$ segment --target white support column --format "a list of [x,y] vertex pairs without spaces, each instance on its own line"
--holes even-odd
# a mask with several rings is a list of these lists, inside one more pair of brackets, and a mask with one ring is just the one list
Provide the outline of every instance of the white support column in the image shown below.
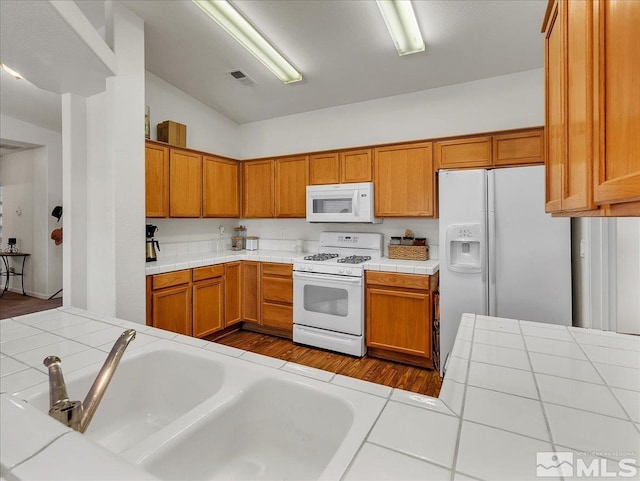
[[62,94],[62,159],[63,181],[63,254],[64,258],[63,271],[64,305],[86,309],[87,303],[87,178],[87,132],[86,99],[73,94]]

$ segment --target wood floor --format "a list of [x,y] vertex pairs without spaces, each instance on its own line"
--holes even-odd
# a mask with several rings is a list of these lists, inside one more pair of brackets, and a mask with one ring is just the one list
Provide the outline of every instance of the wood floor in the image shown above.
[[339,374],[435,397],[439,395],[442,381],[437,371],[429,370],[369,357],[359,358],[295,344],[292,341],[273,336],[241,330],[237,331],[215,341],[216,342],[248,351],[329,371]]
[[6,291],[0,300],[0,319],[8,318],[59,307],[62,305],[62,298],[57,298],[50,300],[45,300],[23,295],[9,291]]

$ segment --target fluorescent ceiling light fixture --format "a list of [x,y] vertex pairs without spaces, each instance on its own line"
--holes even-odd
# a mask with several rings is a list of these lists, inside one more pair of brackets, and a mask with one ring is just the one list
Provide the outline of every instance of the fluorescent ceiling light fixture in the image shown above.
[[410,0],[377,0],[378,7],[384,19],[389,32],[400,56],[421,52],[425,50],[425,44],[420,31],[413,9],[412,4]]
[[24,78],[23,77],[23,76],[6,65],[4,64],[0,64],[5,71],[10,75],[19,80]]
[[226,0],[192,0],[199,7],[262,63],[285,84],[301,81],[303,76]]

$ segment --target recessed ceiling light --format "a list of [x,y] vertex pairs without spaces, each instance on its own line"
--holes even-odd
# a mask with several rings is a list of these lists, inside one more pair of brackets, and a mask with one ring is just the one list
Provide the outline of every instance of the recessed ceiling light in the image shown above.
[[421,34],[413,8],[410,0],[377,0],[377,3],[396,48],[400,56],[421,52],[425,50],[425,44]]
[[219,25],[237,41],[251,53],[285,84],[301,81],[303,76],[226,0],[192,0],[197,5]]
[[23,76],[6,65],[2,63],[3,64],[0,64],[5,71],[12,76],[18,80],[23,79]]

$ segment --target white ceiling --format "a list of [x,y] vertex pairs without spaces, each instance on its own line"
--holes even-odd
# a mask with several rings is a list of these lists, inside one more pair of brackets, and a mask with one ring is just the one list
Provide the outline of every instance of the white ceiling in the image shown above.
[[[145,21],[145,47],[146,69],[240,124],[323,108],[390,96],[543,67],[543,39],[539,32],[547,0],[461,0],[414,0],[414,8],[427,45],[426,53],[398,57],[376,3],[371,0],[231,0],[237,9],[303,73],[304,79],[301,83],[284,85],[190,1],[121,0]],[[104,22],[100,2],[76,0],[80,7],[97,28]],[[227,73],[239,67],[258,83],[253,87],[244,87]]]
[[[342,105],[543,67],[542,37],[539,31],[547,0],[414,0],[414,6],[427,46],[426,52],[402,57],[397,54],[375,2],[371,0],[233,0],[233,4],[303,73],[304,81],[285,86],[210,19],[190,0],[120,0],[145,21],[146,69],[239,124],[334,106]],[[59,96],[6,76],[4,71],[1,78],[1,112],[54,130],[60,130],[60,105]],[[104,31],[104,0],[75,0],[95,28]],[[244,87],[227,73],[240,68],[257,82],[254,87]]]

